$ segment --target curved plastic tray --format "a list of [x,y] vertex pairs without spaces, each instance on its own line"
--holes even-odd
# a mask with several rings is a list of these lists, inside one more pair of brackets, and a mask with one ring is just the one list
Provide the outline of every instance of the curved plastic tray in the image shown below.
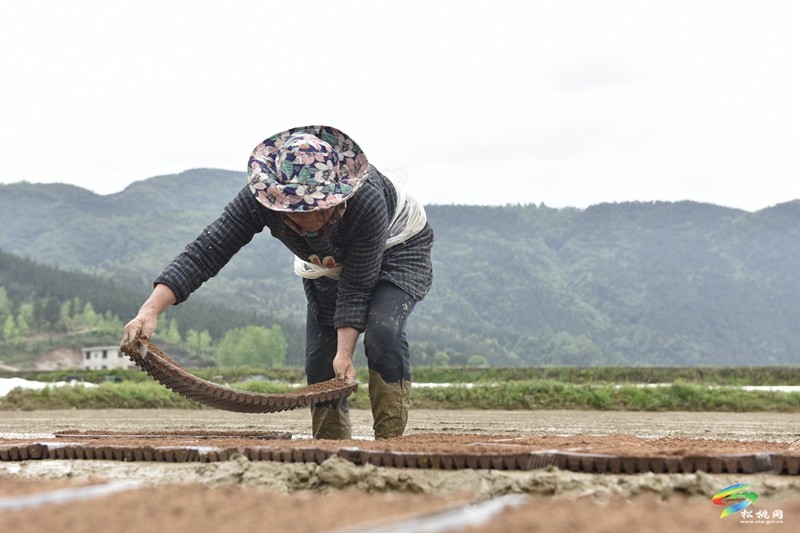
[[134,343],[121,344],[121,350],[144,372],[169,389],[195,402],[211,407],[223,410],[248,413],[265,413],[289,410],[315,403],[347,397],[358,389],[358,382],[351,380],[335,379],[306,386],[290,393],[270,394],[255,393],[237,390],[204,380],[186,371],[165,354],[155,345],[146,339],[139,339]]

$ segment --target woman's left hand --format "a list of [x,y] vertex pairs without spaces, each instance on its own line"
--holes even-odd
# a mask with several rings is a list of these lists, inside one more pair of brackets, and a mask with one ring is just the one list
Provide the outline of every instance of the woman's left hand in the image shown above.
[[342,378],[351,380],[355,380],[356,376],[356,370],[353,363],[352,357],[353,356],[343,352],[337,352],[337,353],[333,361],[333,368],[337,378]]

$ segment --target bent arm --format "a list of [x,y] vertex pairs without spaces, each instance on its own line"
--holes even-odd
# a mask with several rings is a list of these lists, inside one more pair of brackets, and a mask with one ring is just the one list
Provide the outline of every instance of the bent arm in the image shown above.
[[251,241],[254,235],[262,230],[267,225],[269,212],[255,200],[246,186],[225,208],[222,214],[211,224],[170,263],[154,282],[154,289],[151,295],[141,307],[137,316],[126,325],[123,331],[123,343],[131,342],[140,336],[149,337],[155,330],[158,316],[172,306],[186,300],[188,296],[208,279],[216,275],[238,250]]
[[255,200],[246,186],[225,208],[222,214],[213,222],[172,261],[155,280],[154,285],[161,283],[170,287],[176,298],[176,305],[181,303],[206,281],[217,274],[241,248],[252,240],[255,234],[261,232],[268,223],[271,212]]

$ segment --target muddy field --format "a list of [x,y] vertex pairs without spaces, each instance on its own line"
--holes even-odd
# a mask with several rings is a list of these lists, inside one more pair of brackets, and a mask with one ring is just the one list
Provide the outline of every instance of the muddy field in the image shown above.
[[[643,436],[672,436],[729,440],[772,440],[786,443],[800,439],[800,415],[775,413],[721,413],[582,411],[414,410],[410,412],[406,434],[438,432],[504,435],[568,435],[577,434],[606,435],[623,434]],[[44,435],[71,430],[128,430],[132,431],[193,430],[291,432],[295,438],[310,438],[310,415],[305,409],[271,414],[241,414],[209,409],[199,410],[94,410],[0,412],[0,438],[11,434]],[[372,438],[371,415],[367,410],[352,410],[351,415],[354,438]]]
[[[618,531],[623,528],[640,531],[676,531],[680,529],[723,531],[743,529],[796,530],[800,525],[800,478],[770,473],[740,474],[588,474],[549,467],[527,471],[507,471],[488,469],[440,470],[359,466],[335,456],[319,464],[253,461],[239,455],[222,462],[173,464],[136,462],[44,460],[0,462],[0,531],[139,531],[156,527],[175,532],[216,531]],[[726,453],[772,447],[791,453],[800,453],[800,417],[793,414],[747,413],[645,413],[554,411],[414,411],[410,415],[407,436],[417,436],[478,435],[481,439],[526,438],[531,442],[546,437],[559,446],[604,444],[628,447],[668,437],[685,448],[708,449],[717,443]],[[3,412],[0,418],[0,440],[50,440],[56,433],[121,432],[148,434],[183,432],[290,432],[293,441],[309,443],[309,413],[303,410],[263,415],[238,414],[212,410],[76,411]],[[748,483],[759,498],[751,507],[752,517],[736,514],[720,519],[721,508],[710,501],[716,492],[735,483]],[[2,510],[3,502],[20,501],[21,495],[63,488],[74,491],[76,486],[100,487],[101,494],[74,501]],[[370,445],[371,417],[367,411],[352,411],[353,434],[365,446]]]

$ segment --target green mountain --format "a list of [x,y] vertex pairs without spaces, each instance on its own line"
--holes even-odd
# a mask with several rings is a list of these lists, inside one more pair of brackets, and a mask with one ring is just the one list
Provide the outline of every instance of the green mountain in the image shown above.
[[[800,201],[796,200],[753,213],[696,202],[600,204],[583,210],[530,205],[494,207],[447,205],[426,206],[436,234],[433,290],[411,317],[409,334],[417,361],[425,363],[444,351],[453,364],[464,364],[472,355],[483,355],[493,366],[562,364],[697,365],[793,364],[800,349],[800,222]],[[159,270],[208,224],[245,183],[243,173],[201,169],[139,181],[117,194],[101,196],[73,186],[20,183],[0,186],[0,249],[49,265],[103,276],[135,294],[146,294]],[[292,255],[268,235],[259,235],[188,302],[256,314],[294,326],[291,344],[300,343],[305,307],[301,284],[291,271]]]

